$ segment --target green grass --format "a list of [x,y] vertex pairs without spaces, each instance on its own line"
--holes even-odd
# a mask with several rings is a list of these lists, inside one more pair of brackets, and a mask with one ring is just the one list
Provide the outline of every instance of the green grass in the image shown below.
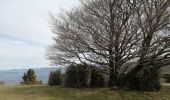
[[160,92],[150,92],[132,91],[126,91],[122,90],[112,91],[108,89],[76,89],[57,87],[39,86],[0,86],[0,100],[170,100],[170,86],[166,86],[168,85],[164,86]]

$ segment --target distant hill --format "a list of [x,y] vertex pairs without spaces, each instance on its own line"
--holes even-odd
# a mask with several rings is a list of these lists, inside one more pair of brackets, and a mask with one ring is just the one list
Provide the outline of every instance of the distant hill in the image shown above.
[[[14,69],[12,70],[0,70],[0,81],[4,81],[6,85],[7,84],[20,84],[21,80],[22,82],[22,78],[23,74],[28,70],[26,69]],[[42,80],[43,83],[47,83],[48,82],[48,78],[50,71],[54,71],[58,68],[35,68],[34,70],[37,76],[37,80]]]

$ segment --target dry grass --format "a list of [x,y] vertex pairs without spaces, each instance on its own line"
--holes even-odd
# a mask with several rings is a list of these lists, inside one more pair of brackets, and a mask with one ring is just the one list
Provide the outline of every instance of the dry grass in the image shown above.
[[0,100],[170,100],[170,85],[165,85],[160,92],[150,92],[132,91],[126,91],[120,90],[116,91],[112,91],[108,89],[82,89],[84,90],[76,89],[70,89],[59,87],[38,86],[0,86]]

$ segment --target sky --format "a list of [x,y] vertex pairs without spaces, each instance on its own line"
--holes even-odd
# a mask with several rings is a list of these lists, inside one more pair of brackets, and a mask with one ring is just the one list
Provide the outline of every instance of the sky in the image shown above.
[[7,69],[16,69],[25,68],[23,69],[31,68],[50,67],[50,63],[47,59],[46,61],[45,53],[45,49],[51,44],[52,44],[52,34],[49,26],[49,12],[56,15],[60,13],[62,8],[63,9],[65,10],[69,10],[73,7],[78,5],[79,4],[78,0],[0,0],[0,70]]

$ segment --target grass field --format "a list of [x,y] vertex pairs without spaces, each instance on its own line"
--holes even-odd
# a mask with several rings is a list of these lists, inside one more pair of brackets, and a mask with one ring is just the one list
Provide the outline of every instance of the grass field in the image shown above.
[[82,89],[84,90],[76,89],[70,89],[59,87],[38,86],[16,86],[0,86],[0,100],[170,100],[170,86],[166,86],[168,85],[164,86],[160,92],[148,92],[130,91],[124,91],[122,90],[112,91],[108,89]]

